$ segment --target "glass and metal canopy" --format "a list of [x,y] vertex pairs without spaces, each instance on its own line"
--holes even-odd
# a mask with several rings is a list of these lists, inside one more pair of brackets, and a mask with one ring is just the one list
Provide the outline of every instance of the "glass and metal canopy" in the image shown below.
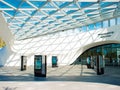
[[108,19],[114,18],[120,16],[120,0],[0,0],[0,11],[3,15],[13,35],[15,36],[16,40],[19,40],[33,37],[43,35],[57,32],[67,30],[76,28],[90,24]]

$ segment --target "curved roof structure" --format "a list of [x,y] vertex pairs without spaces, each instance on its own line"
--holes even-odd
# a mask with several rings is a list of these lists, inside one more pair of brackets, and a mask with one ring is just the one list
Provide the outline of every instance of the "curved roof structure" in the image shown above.
[[[90,24],[108,19],[113,18],[120,16],[120,0],[77,0],[0,0],[0,10],[4,17],[13,35],[15,36],[16,40],[19,40],[33,37],[48,34],[58,32],[60,31],[72,29],[84,26]],[[88,1],[92,1],[93,2],[88,2]],[[108,2],[111,1],[113,2]]]

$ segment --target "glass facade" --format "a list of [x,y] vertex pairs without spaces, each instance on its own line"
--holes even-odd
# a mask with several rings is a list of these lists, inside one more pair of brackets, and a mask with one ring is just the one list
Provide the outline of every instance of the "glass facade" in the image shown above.
[[82,32],[92,31],[90,30],[95,30],[103,28],[107,28],[112,26],[119,25],[120,23],[120,17],[115,18],[110,19],[103,21],[105,20],[95,23],[91,24],[77,28],[78,29],[82,28],[81,29]]
[[108,20],[104,21],[103,22],[103,28],[107,28],[109,26],[108,21]]
[[112,25],[116,25],[115,19],[111,19],[110,22],[111,27]]
[[[93,58],[97,56],[101,56],[104,57],[106,67],[107,66],[120,66],[120,44],[105,44],[103,45],[97,46],[89,49],[84,52],[80,57],[81,58],[85,61],[86,61],[88,57],[92,57]],[[94,60],[94,64],[96,61],[97,60]]]

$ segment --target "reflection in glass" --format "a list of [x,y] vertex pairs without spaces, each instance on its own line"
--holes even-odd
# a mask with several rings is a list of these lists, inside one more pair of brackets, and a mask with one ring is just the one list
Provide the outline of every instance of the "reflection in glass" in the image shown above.
[[96,23],[96,29],[102,28],[102,24],[103,23],[100,22]]
[[42,67],[42,61],[41,57],[37,57],[35,61],[35,69],[41,69]]
[[107,28],[109,26],[108,21],[108,20],[104,21],[103,22],[103,28]]
[[115,19],[111,19],[110,22],[110,26],[116,25],[115,24]]
[[120,44],[105,44],[103,45],[97,46],[89,49],[83,53],[80,57],[81,58],[86,58],[87,60],[87,57],[92,56],[90,57],[95,57],[99,55],[103,57],[104,57],[105,63],[105,65],[110,66],[116,66],[120,65],[119,63],[120,61]]

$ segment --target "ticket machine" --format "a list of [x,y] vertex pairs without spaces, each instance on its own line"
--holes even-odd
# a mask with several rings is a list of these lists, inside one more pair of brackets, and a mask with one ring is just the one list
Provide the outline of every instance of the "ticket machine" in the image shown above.
[[47,70],[46,65],[47,65],[46,62],[46,55],[35,55],[34,60],[34,76],[39,77],[46,77],[46,68]]

